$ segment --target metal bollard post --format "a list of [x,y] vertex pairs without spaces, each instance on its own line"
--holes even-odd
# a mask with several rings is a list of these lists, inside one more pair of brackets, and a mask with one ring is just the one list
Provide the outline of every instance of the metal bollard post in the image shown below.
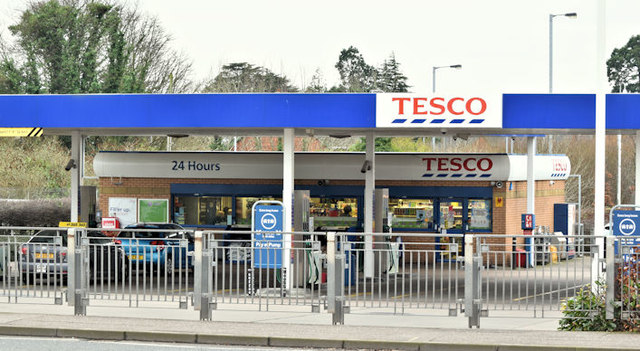
[[327,265],[327,311],[331,313],[335,313],[335,305],[336,289],[335,285],[336,267],[335,268],[336,260],[336,241],[335,243],[336,236],[336,232],[327,232],[327,245],[326,249]]
[[200,289],[201,293],[200,304],[200,320],[212,320],[212,312],[211,293],[209,289],[209,281],[211,277],[210,268],[211,266],[212,252],[213,251],[209,248],[202,250],[201,273],[201,285]]
[[335,264],[334,285],[335,289],[334,298],[334,311],[332,315],[332,321],[333,325],[340,324],[344,325],[344,281],[345,259],[345,254],[338,254],[335,258]]
[[479,328],[481,304],[480,295],[481,290],[480,279],[480,271],[482,263],[482,257],[480,252],[477,257],[474,251],[474,236],[468,235],[464,237],[465,243],[465,252],[464,256],[465,264],[465,316],[467,316],[469,321],[469,328],[475,326]]
[[615,237],[611,236],[606,236],[606,270],[605,274],[606,278],[606,293],[605,297],[606,305],[605,309],[606,313],[606,319],[610,320],[614,318],[614,306],[611,302],[615,301],[615,277],[617,273],[615,267]]
[[203,231],[196,231],[194,235],[194,289],[192,302],[195,310],[200,310],[201,302],[201,296],[203,291],[201,290],[202,273],[203,237]]
[[74,263],[73,267],[74,273],[74,312],[75,315],[86,315],[86,307],[88,300],[85,296],[85,289],[84,285],[85,277],[84,270],[85,264],[84,260],[85,258],[84,251],[88,244],[86,235],[81,235],[81,237],[75,236],[75,243],[76,241],[74,256]]
[[75,276],[79,273],[76,273],[75,266],[76,258],[75,260],[76,245],[75,228],[69,228],[67,235],[67,276],[67,292],[66,296],[67,302],[69,306],[75,306]]

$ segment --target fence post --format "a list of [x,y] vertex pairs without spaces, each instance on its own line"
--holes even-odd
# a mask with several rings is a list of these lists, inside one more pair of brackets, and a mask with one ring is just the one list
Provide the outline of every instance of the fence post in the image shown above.
[[[74,245],[75,250],[74,253],[74,261],[73,266],[74,276],[73,280],[74,288],[74,293],[73,297],[74,301],[74,315],[86,315],[86,306],[88,302],[88,297],[86,297],[85,282],[85,270],[84,272],[86,255],[84,255],[85,249],[88,244],[86,241],[86,235],[82,235],[83,231],[78,230],[74,228],[69,228],[70,232],[73,231],[75,240]],[[79,232],[81,233],[80,237],[74,234]]]
[[617,271],[615,265],[616,260],[615,249],[615,237],[611,236],[606,236],[606,250],[605,254],[606,266],[606,289],[605,302],[606,320],[614,319],[615,288],[615,283]]
[[67,233],[67,288],[66,299],[69,306],[75,306],[75,281],[76,271],[75,266],[76,258],[75,260],[76,245],[75,228],[68,228]]
[[327,232],[327,249],[326,253],[327,261],[327,308],[328,312],[332,313],[332,324],[344,324],[343,286],[344,284],[343,279],[345,259],[344,254],[338,254],[336,242],[336,232]]
[[194,289],[192,301],[195,310],[200,310],[201,306],[201,297],[202,291],[201,287],[202,277],[202,264],[203,242],[203,231],[195,231],[194,238]]
[[202,249],[201,272],[201,281],[200,288],[201,292],[200,305],[200,320],[212,320],[212,310],[211,293],[209,290],[209,280],[211,277],[210,269],[212,264],[211,260],[212,256],[212,251],[210,248]]
[[469,328],[475,326],[479,329],[480,311],[481,307],[480,294],[480,278],[481,256],[477,257],[474,253],[474,237],[470,235],[465,235],[464,239],[465,249],[464,257],[465,267],[465,314],[468,318],[469,324]]

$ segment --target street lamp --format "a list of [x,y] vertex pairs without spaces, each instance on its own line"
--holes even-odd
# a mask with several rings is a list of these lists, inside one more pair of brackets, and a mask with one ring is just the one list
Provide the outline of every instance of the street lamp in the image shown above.
[[[436,89],[436,70],[444,68],[449,68],[456,69],[458,70],[462,68],[462,64],[454,64],[456,65],[438,66],[433,66],[432,73],[432,93],[435,93]],[[435,148],[435,137],[432,137],[432,149],[434,152]]]
[[[572,19],[577,19],[577,13],[571,12],[572,13],[553,14],[549,14],[549,83],[548,81],[549,87],[549,93],[553,93],[553,19],[556,17],[566,17]],[[553,137],[551,134],[549,137],[549,153],[553,153]]]
[[435,93],[436,87],[436,70],[438,69],[445,68],[449,68],[458,69],[458,70],[462,68],[462,65],[458,64],[454,65],[442,66],[434,66],[432,72],[432,92]]

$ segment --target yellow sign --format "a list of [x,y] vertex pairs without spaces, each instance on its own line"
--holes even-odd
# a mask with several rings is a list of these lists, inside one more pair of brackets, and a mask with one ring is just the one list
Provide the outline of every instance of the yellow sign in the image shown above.
[[496,197],[495,200],[495,207],[503,207],[504,205],[504,197]]
[[87,228],[87,223],[85,222],[59,222],[59,227],[72,227],[83,228]]
[[40,137],[43,133],[43,128],[0,128],[0,137]]

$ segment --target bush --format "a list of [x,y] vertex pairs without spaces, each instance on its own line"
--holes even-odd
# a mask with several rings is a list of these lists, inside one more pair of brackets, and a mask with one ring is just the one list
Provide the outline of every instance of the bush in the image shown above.
[[560,320],[559,330],[572,331],[611,331],[618,330],[615,321],[606,319],[605,297],[606,288],[602,282],[597,281],[595,294],[592,290],[591,286],[589,285],[580,289],[576,296],[568,299],[562,306],[564,318]]
[[[577,295],[567,300],[562,306],[564,318],[560,320],[559,330],[574,331],[627,331],[636,332],[640,331],[640,263],[635,259],[616,266],[616,275],[614,293],[616,303],[612,301],[606,301],[606,284],[597,280],[595,289],[588,285],[580,290]],[[613,304],[614,318],[610,320],[606,320],[606,303]],[[624,317],[622,311],[626,312]]]
[[34,227],[49,226],[58,226],[59,221],[69,221],[70,217],[70,199],[58,199],[56,200],[4,200],[0,201],[0,225],[5,226],[30,226]]

